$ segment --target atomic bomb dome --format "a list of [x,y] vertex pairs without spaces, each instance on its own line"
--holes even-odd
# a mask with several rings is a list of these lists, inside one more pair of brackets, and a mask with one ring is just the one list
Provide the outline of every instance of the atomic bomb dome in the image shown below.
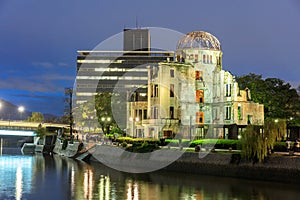
[[216,50],[221,51],[221,46],[219,41],[216,37],[211,34],[207,32],[201,31],[195,31],[191,32],[186,34],[186,35],[179,39],[178,43],[177,44],[177,50],[188,49],[199,49],[212,50]]

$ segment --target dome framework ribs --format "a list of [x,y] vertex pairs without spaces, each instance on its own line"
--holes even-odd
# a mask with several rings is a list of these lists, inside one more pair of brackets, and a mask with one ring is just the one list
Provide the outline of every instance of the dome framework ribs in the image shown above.
[[177,44],[177,50],[184,49],[188,49],[190,48],[194,49],[198,49],[216,50],[221,51],[221,46],[219,41],[216,37],[211,34],[207,32],[201,31],[195,31],[191,32],[186,34],[186,35],[179,39],[179,40]]

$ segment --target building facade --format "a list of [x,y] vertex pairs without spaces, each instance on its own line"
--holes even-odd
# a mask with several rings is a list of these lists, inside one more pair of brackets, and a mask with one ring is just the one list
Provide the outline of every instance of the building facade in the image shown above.
[[[106,92],[107,93],[113,93],[122,97],[123,99],[117,103],[120,108],[123,108],[114,117],[118,122],[122,129],[126,129],[127,109],[126,101],[147,101],[148,70],[147,67],[155,65],[160,62],[174,61],[174,51],[152,51],[150,47],[150,34],[148,29],[124,29],[123,36],[123,51],[105,51],[95,50],[85,51],[81,50],[77,51],[77,70],[75,96],[75,107],[87,102],[97,94]],[[77,121],[81,120],[81,112],[77,117]]]
[[245,127],[249,124],[258,125],[263,125],[264,121],[264,110],[263,105],[251,101],[251,95],[249,89],[240,90],[234,76],[229,72],[222,69],[222,52],[220,43],[217,38],[209,33],[201,31],[196,31],[187,34],[178,41],[176,52],[176,61],[159,62],[158,65],[153,65],[148,67],[148,80],[147,101],[132,101],[128,103],[128,112],[127,131],[134,137],[152,137],[156,138],[163,137],[172,138],[179,135],[185,138],[202,138],[206,137],[215,138],[237,138],[239,133]]

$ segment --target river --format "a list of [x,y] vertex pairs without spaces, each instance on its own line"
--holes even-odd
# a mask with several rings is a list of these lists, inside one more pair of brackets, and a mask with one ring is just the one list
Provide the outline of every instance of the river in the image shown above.
[[99,163],[87,163],[57,156],[46,156],[41,154],[29,155],[16,155],[17,150],[14,154],[4,154],[0,156],[0,199],[14,199],[18,200],[22,199],[35,200],[46,199],[53,200],[76,199],[81,200],[85,199],[114,200],[126,199],[135,200],[139,199],[146,200],[158,199],[165,200],[185,199],[210,200],[272,200],[274,199],[295,200],[300,198],[300,187],[295,185],[278,183],[228,178],[162,171],[143,174],[131,174],[117,171],[109,168]]

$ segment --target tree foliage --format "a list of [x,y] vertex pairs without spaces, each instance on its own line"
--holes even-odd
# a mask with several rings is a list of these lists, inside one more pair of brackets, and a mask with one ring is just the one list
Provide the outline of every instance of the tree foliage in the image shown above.
[[95,101],[93,97],[86,102],[79,105],[76,112],[75,113],[76,125],[77,127],[88,128],[89,131],[94,130],[98,127],[97,116],[96,117]]
[[112,93],[106,92],[100,92],[102,93],[98,93],[95,97],[95,104],[96,112],[98,120],[99,123],[103,132],[103,133],[107,134],[111,132],[110,131],[111,127],[116,127],[116,123],[113,117],[111,102],[112,98]]
[[249,161],[258,162],[262,162],[270,153],[274,148],[274,145],[277,140],[282,138],[285,134],[286,128],[285,130],[286,124],[285,120],[276,120],[267,119],[265,122],[263,132],[259,127],[251,125],[248,125],[245,131],[243,131],[242,136],[241,142],[242,146],[242,154],[243,158]]
[[36,132],[37,136],[41,138],[44,138],[46,134],[46,128],[42,127],[42,125],[40,124],[35,132]]
[[32,112],[32,115],[29,117],[27,119],[28,122],[39,122],[40,123],[44,121],[44,117],[42,113],[38,112]]
[[258,75],[251,73],[248,75],[237,77],[237,81],[241,89],[249,88],[251,92],[251,99],[255,102],[260,103],[264,105],[264,110],[265,118],[280,119],[280,118],[289,120],[287,124],[293,124],[300,123],[300,112],[299,114],[300,107],[300,103],[299,96],[296,89],[292,88],[290,84],[286,83],[282,80],[277,78],[269,78],[263,79],[261,75]]

